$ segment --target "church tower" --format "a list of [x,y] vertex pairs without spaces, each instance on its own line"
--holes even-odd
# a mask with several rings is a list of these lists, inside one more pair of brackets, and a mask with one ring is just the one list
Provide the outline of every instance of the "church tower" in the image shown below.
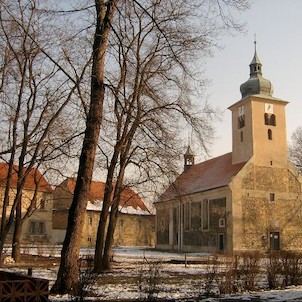
[[248,161],[252,156],[255,165],[262,166],[266,166],[283,167],[287,166],[287,148],[286,129],[285,106],[289,103],[272,96],[273,92],[273,87],[270,81],[262,77],[262,65],[258,57],[256,47],[255,41],[255,51],[253,59],[250,65],[250,78],[239,87],[242,95],[242,99],[228,108],[232,111],[232,160],[233,164]]

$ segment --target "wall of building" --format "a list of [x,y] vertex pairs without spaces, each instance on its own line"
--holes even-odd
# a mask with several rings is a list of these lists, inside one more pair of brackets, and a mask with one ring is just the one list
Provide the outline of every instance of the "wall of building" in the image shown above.
[[[36,198],[36,204],[35,208],[33,212],[29,217],[25,219],[22,227],[21,238],[21,243],[25,244],[28,243],[39,243],[46,244],[52,241],[52,228],[52,210],[53,204],[52,193],[38,192]],[[22,197],[22,216],[24,216],[33,198],[34,191],[30,190],[23,190]],[[16,194],[16,191],[13,187],[10,191],[10,205],[7,210],[7,214],[9,215],[14,198]],[[0,188],[0,192],[1,208],[4,194],[4,188]],[[8,236],[8,242],[12,241],[13,231],[13,227]]]
[[64,185],[56,187],[53,193],[54,198],[53,207],[55,209],[69,209],[71,205],[72,201],[73,195]]
[[[117,222],[116,229],[114,235],[114,246],[155,246],[155,215],[133,215],[120,213]],[[96,239],[99,220],[100,212],[96,211],[86,211],[84,219],[84,224],[81,241],[81,246],[95,246]],[[53,244],[62,243],[62,238],[64,239],[66,232],[68,214],[68,210],[54,210],[53,219]]]
[[231,191],[226,187],[200,193],[174,200],[162,202],[156,204],[157,216],[157,242],[156,247],[160,249],[168,249],[186,251],[216,251],[221,250],[228,251],[232,245],[230,232],[232,228],[229,221]]
[[[242,180],[242,190],[237,190],[242,198],[241,202],[237,202],[239,198],[234,197],[234,229],[238,231],[234,236],[235,240],[234,245],[234,250],[259,250],[266,251],[271,249],[271,237],[275,232],[279,234],[280,238],[280,249],[285,250],[302,250],[302,208],[301,179],[295,170],[291,169],[272,167],[266,167],[256,166],[251,163],[247,167],[246,172],[242,177],[237,179],[238,184]],[[241,219],[237,218],[241,215]]]
[[[247,161],[253,156],[256,164],[260,166],[269,166],[272,164],[276,167],[285,167],[287,164],[287,146],[286,131],[285,108],[287,102],[272,97],[256,95],[258,96],[249,96],[236,103],[229,108],[232,110],[232,124],[233,146],[232,150],[233,154],[233,163],[238,163]],[[275,125],[266,125],[265,120],[266,106],[271,104],[272,113],[275,117]],[[268,139],[268,131],[270,130],[272,134],[272,139]],[[239,123],[240,119],[244,120],[244,125]]]

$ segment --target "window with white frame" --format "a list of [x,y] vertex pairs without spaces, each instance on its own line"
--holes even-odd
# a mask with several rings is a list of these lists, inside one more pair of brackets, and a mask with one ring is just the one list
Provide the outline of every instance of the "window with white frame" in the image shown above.
[[225,218],[220,218],[219,221],[219,227],[221,228],[225,227]]

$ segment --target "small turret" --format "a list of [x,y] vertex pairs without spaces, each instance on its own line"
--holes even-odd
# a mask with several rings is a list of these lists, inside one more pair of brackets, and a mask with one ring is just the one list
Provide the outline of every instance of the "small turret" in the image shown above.
[[187,149],[184,155],[184,172],[186,172],[193,164],[194,166],[194,161],[195,155],[192,150],[189,144],[187,148]]

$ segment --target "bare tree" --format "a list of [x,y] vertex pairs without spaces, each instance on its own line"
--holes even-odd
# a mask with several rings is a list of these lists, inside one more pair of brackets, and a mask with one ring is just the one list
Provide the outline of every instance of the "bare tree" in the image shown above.
[[[90,187],[96,150],[100,128],[103,116],[103,104],[105,93],[105,74],[110,68],[110,61],[106,70],[105,56],[108,44],[110,31],[114,31],[115,23],[113,19],[115,12],[119,15],[124,5],[127,7],[128,2],[113,0],[106,1],[94,0],[95,12],[95,29],[93,51],[91,95],[84,140],[80,160],[77,180],[72,204],[69,212],[68,225],[61,255],[61,262],[57,279],[51,292],[64,293],[76,290],[78,279],[78,262],[80,239],[83,223],[83,217],[87,203],[87,198]],[[173,5],[172,1],[134,1],[133,9],[146,13],[151,23],[156,25],[159,40],[166,42],[158,45],[170,51],[170,55],[176,57],[174,61],[181,69],[185,69],[181,61],[177,61],[177,51],[185,45],[177,44],[173,45],[173,35],[178,35],[176,22],[171,18],[169,22],[174,31],[165,37],[166,31],[162,31],[160,22],[157,22],[154,12],[166,10],[164,3],[174,8],[174,16],[181,19],[181,23],[185,24],[188,16],[202,10],[205,14],[205,21],[209,24],[209,28],[216,23],[215,18],[209,19],[208,15],[212,11],[209,6],[203,7],[203,1],[195,1],[190,6],[184,1],[177,2],[177,5]],[[125,92],[119,87],[113,87],[113,92],[117,109],[114,113],[117,118],[121,117],[121,122],[125,123],[120,133],[115,136],[122,141],[116,142],[113,154],[112,168],[115,172],[115,161],[120,163],[118,173],[121,177],[117,179],[115,186],[114,201],[123,187],[123,179],[128,161],[128,155],[132,147],[131,139],[133,139],[141,117],[135,122],[137,114],[142,115],[140,93],[136,93],[136,99],[125,95],[128,102],[126,110],[136,109],[133,118],[128,114],[124,117],[122,113],[124,105],[118,101],[121,97],[120,93]],[[243,9],[248,1],[243,0],[214,1],[208,0],[207,5],[215,4],[215,9],[214,17],[218,13],[227,24],[220,26],[215,26],[215,31],[219,32],[229,26],[235,26],[229,14],[225,14],[232,5],[237,9]],[[105,193],[109,196],[112,191],[110,173],[116,173],[110,171]],[[181,17],[178,11],[183,4],[190,11],[180,10],[185,14]],[[132,19],[132,29],[139,25],[140,20]],[[198,29],[193,24],[192,18],[186,25],[190,28]],[[173,83],[174,79],[164,78],[167,84]],[[149,135],[152,140],[152,132],[145,131],[144,135]],[[144,121],[152,123],[152,116]],[[180,107],[176,105],[174,109],[177,113]],[[191,36],[192,42],[198,35]],[[116,211],[114,208],[111,215],[115,215]],[[137,78],[136,84],[140,82],[141,78]],[[143,94],[147,94],[147,85]],[[112,206],[117,208],[117,203]],[[227,5],[224,11],[223,5]],[[114,230],[114,220],[112,220],[113,226]],[[109,242],[112,237],[108,237]],[[164,57],[160,59],[165,61]]]
[[[6,179],[5,193],[3,198],[0,240],[0,255],[2,255],[3,246],[9,232],[14,222],[13,256],[17,262],[20,256],[20,237],[23,221],[30,216],[35,207],[36,201],[36,194],[34,193],[31,201],[27,208],[23,210],[22,199],[24,185],[32,170],[60,156],[65,155],[75,130],[64,126],[66,131],[63,136],[58,137],[54,141],[52,132],[58,133],[57,129],[62,121],[62,116],[67,105],[77,92],[81,81],[85,73],[86,68],[81,69],[81,73],[77,74],[75,68],[73,74],[60,65],[60,60],[55,60],[55,55],[51,56],[52,45],[43,25],[48,20],[36,10],[36,1],[10,1],[1,5],[0,14],[0,46],[4,54],[1,64],[1,96],[0,103],[2,115],[1,124],[1,137],[2,141],[0,153],[1,159],[8,163],[9,167]],[[10,193],[12,173],[17,173],[17,183],[16,192],[12,200]],[[64,115],[65,123],[69,115]],[[37,178],[36,190],[39,186]],[[17,170],[14,166],[17,162]]]
[[302,171],[302,128],[300,125],[293,133],[291,137],[291,141],[292,141],[289,147],[289,159],[297,166],[300,171]]
[[[132,184],[152,182],[162,177],[166,177],[177,170],[177,165],[173,158],[179,158],[183,125],[189,124],[200,143],[202,150],[206,151],[208,142],[213,133],[211,122],[216,112],[198,99],[198,93],[204,89],[204,85],[194,67],[200,55],[206,56],[213,45],[213,39],[222,25],[197,21],[207,19],[202,9],[198,14],[199,1],[188,3],[184,1],[135,2],[120,1],[117,14],[112,26],[111,46],[108,51],[112,68],[105,74],[109,84],[108,101],[105,108],[103,133],[100,144],[107,163],[107,177],[105,191],[96,244],[94,267],[95,273],[110,269],[110,258],[114,232],[119,211],[120,195],[129,179],[126,182],[125,175],[136,174],[131,179]],[[225,19],[222,6],[218,5],[218,13]]]
[[91,91],[90,104],[86,122],[86,127],[79,164],[78,175],[76,183],[72,203],[69,212],[66,234],[61,255],[61,261],[57,279],[51,292],[64,293],[76,290],[78,282],[78,261],[80,249],[80,243],[84,220],[84,215],[88,201],[87,198],[89,194],[93,171],[97,143],[98,143],[103,111],[103,105],[105,90],[104,80],[105,62],[105,57],[111,23],[116,7],[117,0],[107,1],[99,0],[95,0],[96,18],[96,22],[92,54]]

